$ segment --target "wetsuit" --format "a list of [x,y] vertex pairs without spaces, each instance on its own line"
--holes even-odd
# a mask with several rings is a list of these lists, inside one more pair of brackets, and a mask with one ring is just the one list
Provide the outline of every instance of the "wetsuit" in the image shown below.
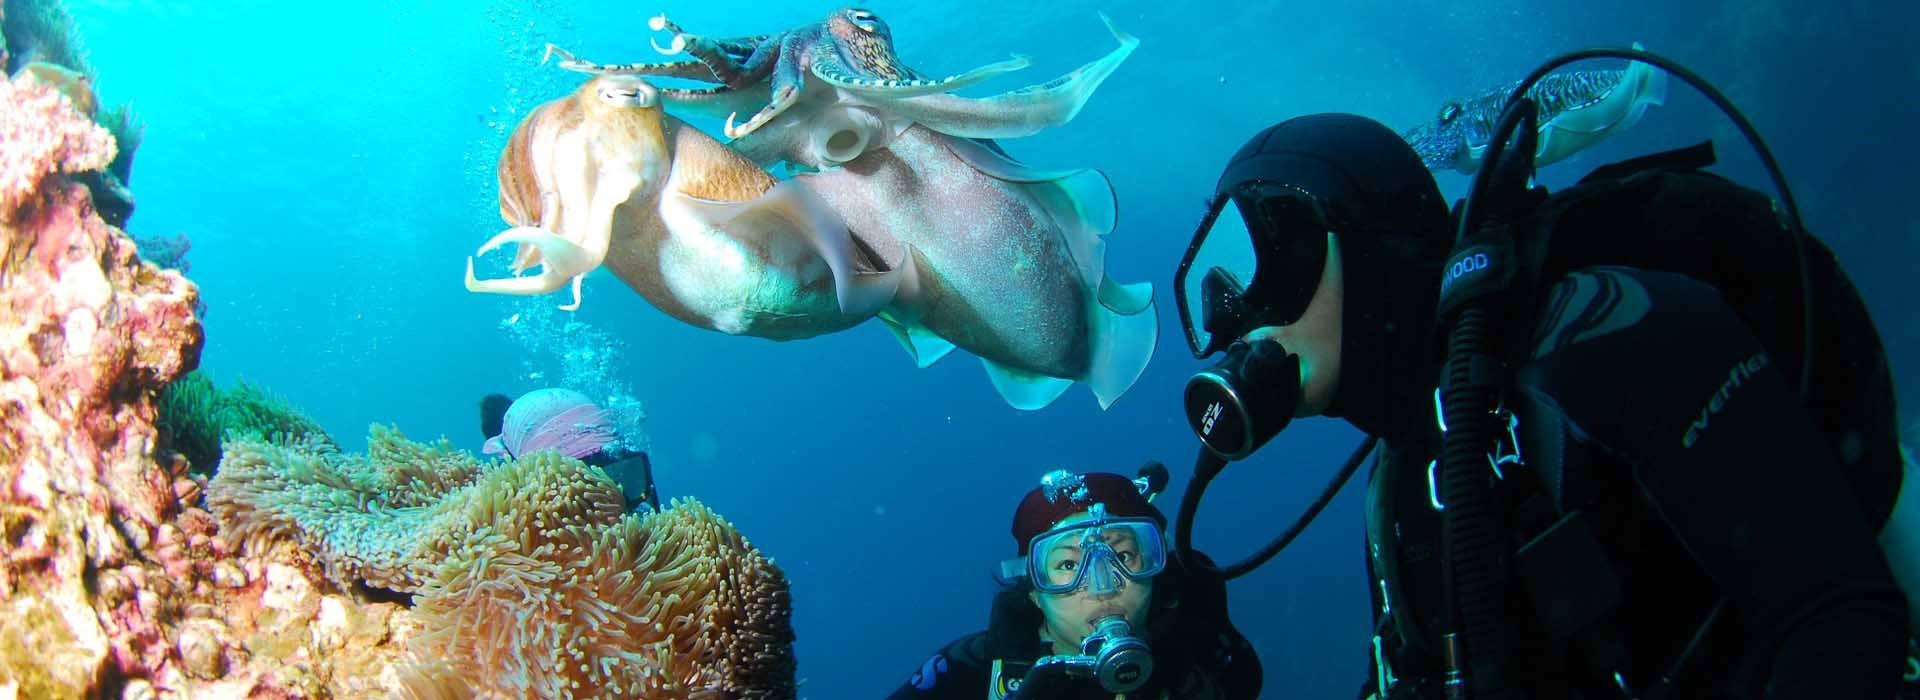
[[656,489],[649,456],[645,451],[633,450],[622,447],[613,447],[583,458],[585,463],[603,468],[620,485],[625,496],[627,509],[632,512],[647,508],[657,512],[662,508]]
[[[1263,671],[1252,645],[1227,621],[1225,583],[1216,576],[1191,575],[1177,562],[1169,562],[1169,571],[1156,578],[1148,643],[1155,653],[1156,668],[1147,685],[1126,697],[1141,700],[1252,700],[1260,696]],[[1034,661],[1051,653],[1049,644],[1042,642],[1037,634],[1043,619],[1021,590],[1003,591],[996,599],[988,630],[968,634],[950,643],[924,661],[897,690],[888,696],[890,700],[983,700],[1011,696],[1020,700],[1111,700],[1115,695],[1103,691],[1093,680],[1071,682],[1071,690],[1036,699],[1012,694]],[[1196,559],[1212,564],[1203,554]]]
[[[950,643],[925,661],[901,687],[888,696],[892,700],[986,700],[995,679],[995,657],[988,649],[989,632],[981,631],[970,634]],[[1216,668],[1190,668],[1179,683],[1177,692],[1161,687],[1152,695],[1135,694],[1128,697],[1165,698],[1172,700],[1238,700],[1258,697],[1258,673],[1244,667],[1253,658],[1251,648],[1242,637],[1224,641],[1219,651],[1231,657],[1233,648],[1239,647],[1239,666],[1231,662]],[[1031,652],[1018,659],[1000,659],[1001,676],[1015,680],[1037,659],[1048,653],[1045,646],[1036,640]],[[1058,699],[1112,700],[1114,694],[1103,692],[1095,683],[1088,681]]]
[[[1670,697],[1893,698],[1904,663],[1908,603],[1894,581],[1875,537],[1899,484],[1899,463],[1861,463],[1861,447],[1834,444],[1888,436],[1825,432],[1797,395],[1792,364],[1783,368],[1717,289],[1680,274],[1621,267],[1588,267],[1560,276],[1543,297],[1504,395],[1519,424],[1514,432],[1524,466],[1509,465],[1495,492],[1520,547],[1573,511],[1601,557],[1514,556],[1509,592],[1513,658],[1506,668],[1526,697],[1623,698],[1618,683],[1640,694],[1672,682]],[[1427,473],[1439,439],[1438,430],[1421,430],[1387,441],[1370,481],[1369,562],[1379,639],[1363,696],[1439,697],[1444,670],[1439,656],[1443,587],[1441,527]],[[1878,344],[1869,327],[1857,342]],[[1826,334],[1860,330],[1830,326]]]

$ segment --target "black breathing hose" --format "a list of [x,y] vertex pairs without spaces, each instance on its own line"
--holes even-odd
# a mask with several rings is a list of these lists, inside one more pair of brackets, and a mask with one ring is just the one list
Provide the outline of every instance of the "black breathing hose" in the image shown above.
[[1506,698],[1506,571],[1501,533],[1494,508],[1488,450],[1496,436],[1492,416],[1497,401],[1496,388],[1474,382],[1475,365],[1486,361],[1491,340],[1486,333],[1490,312],[1484,299],[1464,307],[1450,334],[1445,390],[1441,393],[1444,415],[1453,417],[1443,438],[1441,487],[1446,576],[1465,645],[1465,680],[1475,700]]
[[1378,443],[1378,438],[1369,435],[1360,444],[1316,500],[1289,528],[1252,555],[1232,565],[1216,568],[1201,563],[1192,554],[1192,524],[1201,496],[1208,484],[1224,467],[1226,462],[1204,446],[1196,467],[1193,481],[1183,495],[1176,521],[1175,538],[1176,553],[1188,567],[1214,573],[1226,580],[1238,578],[1263,565],[1286,547],[1311,524],[1357,470]]
[[[1458,678],[1448,679],[1455,692],[1469,691],[1476,700],[1505,697],[1511,692],[1505,678],[1504,540],[1489,508],[1492,494],[1485,463],[1495,433],[1491,414],[1498,399],[1485,378],[1474,374],[1495,371],[1487,325],[1492,321],[1489,301],[1482,297],[1464,302],[1448,340],[1446,387],[1442,396],[1444,416],[1452,416],[1443,444],[1442,483],[1448,590],[1465,632],[1465,665],[1453,667],[1468,674],[1463,688]],[[1815,331],[1814,295],[1803,237],[1807,235],[1797,204],[1774,157],[1750,122],[1722,93],[1693,72],[1664,57],[1641,50],[1598,48],[1570,52],[1542,64],[1516,85],[1508,97],[1461,210],[1456,237],[1456,253],[1467,244],[1469,231],[1499,229],[1509,212],[1496,210],[1490,218],[1480,213],[1480,204],[1495,176],[1531,176],[1538,112],[1526,93],[1547,74],[1570,63],[1593,58],[1622,58],[1655,66],[1695,87],[1732,120],[1758,155],[1780,196],[1799,274],[1803,340],[1799,386],[1804,401],[1811,390]],[[1520,137],[1526,172],[1502,172],[1508,143],[1524,121],[1530,127]]]
[[1541,79],[1553,70],[1578,61],[1596,58],[1618,58],[1646,63],[1678,77],[1699,91],[1731,120],[1755,151],[1779,195],[1794,249],[1802,297],[1803,349],[1799,386],[1803,400],[1810,395],[1815,337],[1814,292],[1803,239],[1807,234],[1797,203],[1775,158],[1752,124],[1723,93],[1692,71],[1663,56],[1638,49],[1590,48],[1561,55],[1541,65],[1519,82],[1507,98],[1501,120],[1493,132],[1482,161],[1482,169],[1477,172],[1462,209],[1461,224],[1458,238],[1464,238],[1469,219],[1491,164],[1497,163],[1518,122],[1516,112],[1522,97]]

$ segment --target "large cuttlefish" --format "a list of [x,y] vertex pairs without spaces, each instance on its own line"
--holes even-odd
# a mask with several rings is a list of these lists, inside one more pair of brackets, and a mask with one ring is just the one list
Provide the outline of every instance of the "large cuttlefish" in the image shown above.
[[901,281],[914,275],[910,257],[884,263],[853,237],[839,216],[805,186],[776,180],[762,168],[662,111],[657,90],[637,77],[612,75],[589,80],[568,96],[538,106],[516,128],[497,166],[502,216],[512,227],[481,245],[478,256],[510,243],[518,244],[511,278],[479,280],[468,257],[465,287],[474,292],[533,295],[574,287],[570,310],[579,306],[581,278],[603,265],[657,308],[683,322],[717,331],[785,340],[809,337],[856,326],[890,304]]
[[[1150,284],[1120,285],[1105,277],[1103,236],[1114,226],[1114,194],[1104,175],[1092,170],[1041,172],[1016,162],[986,139],[1026,136],[1068,121],[1140,43],[1100,15],[1120,45],[1107,55],[1050,82],[985,98],[963,98],[926,89],[951,89],[957,79],[927,81],[893,55],[889,29],[865,11],[841,10],[830,16],[823,31],[792,36],[841,36],[830,71],[816,60],[796,98],[783,101],[774,115],[750,121],[754,129],[728,146],[766,166],[781,161],[822,170],[796,177],[831,202],[857,236],[885,259],[917,261],[918,279],[906,280],[894,305],[879,314],[921,366],[928,366],[958,345],[981,358],[1002,396],[1017,408],[1045,407],[1076,381],[1087,382],[1104,408],[1130,387],[1144,368],[1158,339]],[[562,53],[564,67],[600,75],[665,74],[690,79],[705,67],[726,86],[705,92],[662,91],[667,103],[713,116],[757,100],[751,76],[727,61],[773,43],[766,37],[718,41],[678,34],[673,43],[702,62],[603,66]]]
[[1107,177],[1094,169],[1043,172],[1018,163],[991,145],[947,135],[916,124],[907,128],[888,145],[835,168],[794,177],[819,193],[882,258],[915,260],[916,278],[901,284],[902,297],[879,315],[923,368],[957,346],[980,357],[1001,396],[1016,408],[1035,409],[1048,405],[1076,381],[1087,383],[1104,409],[1134,384],[1155,350],[1158,328],[1150,283],[1123,285],[1106,276],[1103,236],[1114,227],[1117,206]]
[[468,258],[467,288],[479,292],[542,295],[573,284],[578,306],[579,278],[602,264],[657,308],[690,325],[735,334],[790,340],[843,330],[878,314],[925,366],[957,346],[980,356],[1007,402],[1021,409],[1044,408],[1076,381],[1088,383],[1104,409],[1126,391],[1143,371],[1158,338],[1150,285],[1118,285],[1104,277],[1100,236],[1112,227],[1115,209],[1112,189],[1098,171],[1039,172],[1020,165],[982,144],[911,126],[888,146],[838,168],[780,181],[749,160],[663,112],[653,87],[632,76],[610,75],[592,78],[571,96],[541,106],[518,126],[500,163],[501,215],[514,226],[481,246],[481,255],[508,243],[521,244],[513,264],[516,275],[539,265],[541,273],[497,280],[476,280]]
[[[1664,71],[1636,60],[1623,70],[1579,71],[1547,75],[1526,93],[1538,105],[1539,113],[1535,166],[1544,166],[1556,162],[1636,125],[1649,107],[1665,104],[1668,80]],[[1434,121],[1408,130],[1402,137],[1415,148],[1430,169],[1451,168],[1470,175],[1478,170],[1506,99],[1518,82],[1498,89],[1487,90],[1467,99],[1446,102]]]
[[[1138,47],[1139,40],[1119,30],[1104,13],[1099,16],[1120,44],[1106,56],[1050,81],[986,97],[962,97],[950,93],[1023,68],[1031,62],[1023,55],[936,80],[906,65],[894,50],[891,28],[871,11],[842,7],[818,23],[771,35],[716,40],[687,33],[663,17],[656,17],[652,27],[673,32],[672,48],[654,47],[664,52],[694,56],[695,61],[606,65],[583,60],[557,47],[548,47],[563,68],[597,75],[614,74],[660,76],[720,83],[712,87],[661,90],[667,105],[699,117],[727,119],[728,146],[767,166],[781,160],[809,168],[833,167],[879,147],[913,123],[944,134],[975,139],[1002,139],[1029,136],[1073,120],[1101,83]],[[742,113],[754,114],[743,125],[732,123]]]

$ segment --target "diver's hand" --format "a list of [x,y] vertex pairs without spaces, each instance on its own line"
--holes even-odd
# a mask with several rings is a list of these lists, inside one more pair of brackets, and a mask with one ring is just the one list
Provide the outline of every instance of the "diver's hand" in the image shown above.
[[1069,692],[1094,683],[1091,679],[1076,678],[1068,674],[1066,664],[1038,664],[1030,670],[1006,700],[1046,700],[1066,696]]

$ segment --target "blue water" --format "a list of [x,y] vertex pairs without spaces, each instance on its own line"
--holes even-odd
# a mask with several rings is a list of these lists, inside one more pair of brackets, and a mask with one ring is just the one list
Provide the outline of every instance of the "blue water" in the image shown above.
[[[1147,374],[1107,412],[1081,387],[1039,413],[1006,408],[975,359],[962,353],[917,370],[890,335],[875,324],[814,340],[780,343],[704,332],[664,317],[607,275],[591,277],[567,343],[538,326],[502,327],[517,312],[526,324],[566,315],[527,313],[566,301],[474,295],[461,288],[464,257],[500,228],[492,166],[511,127],[530,106],[565,93],[579,76],[537,62],[549,40],[596,61],[654,61],[644,20],[663,11],[690,31],[721,35],[771,32],[822,17],[830,3],[500,1],[411,3],[129,2],[70,2],[99,76],[103,103],[130,101],[149,125],[133,173],[136,235],[190,237],[189,263],[208,305],[205,367],[223,384],[244,376],[297,402],[351,449],[363,448],[368,423],[393,423],[414,439],[446,437],[478,449],[474,404],[484,392],[522,393],[565,377],[567,344],[617,338],[574,372],[643,400],[662,495],[697,497],[725,515],[792,576],[804,697],[880,697],[903,681],[936,646],[985,624],[993,564],[1012,553],[1011,508],[1042,472],[1056,468],[1130,472],[1146,459],[1166,460],[1177,476],[1164,508],[1177,504],[1195,444],[1177,410],[1182,383],[1198,366],[1179,341],[1170,277],[1223,160],[1254,130],[1292,115],[1329,110],[1360,112],[1400,129],[1430,117],[1446,99],[1516,79],[1548,56],[1587,45],[1641,42],[1716,81],[1770,139],[1811,226],[1833,245],[1870,303],[1903,379],[1920,369],[1911,272],[1920,256],[1920,218],[1913,215],[1919,4],[1879,2],[1449,3],[1438,2],[877,2],[909,64],[942,75],[1025,52],[1036,64],[968,95],[1038,83],[1103,54],[1113,46],[1095,13],[1103,9],[1144,43],[1070,126],[1004,145],[1036,167],[1099,167],[1111,175],[1123,206],[1106,262],[1117,280],[1156,282],[1163,339]],[[1289,551],[1231,587],[1233,615],[1263,656],[1268,697],[1347,697],[1361,680],[1369,624],[1357,488],[1349,488]],[[1201,511],[1195,540],[1218,559],[1236,559],[1279,531],[1317,492],[1359,435],[1342,424],[1311,419],[1220,478]],[[1634,131],[1546,171],[1547,184],[1562,184],[1607,161],[1714,137],[1728,175],[1765,190],[1764,175],[1728,123],[1676,80],[1669,100]],[[1441,176],[1449,198],[1464,193],[1466,179]],[[1911,379],[1900,386],[1904,405],[1920,405]]]

